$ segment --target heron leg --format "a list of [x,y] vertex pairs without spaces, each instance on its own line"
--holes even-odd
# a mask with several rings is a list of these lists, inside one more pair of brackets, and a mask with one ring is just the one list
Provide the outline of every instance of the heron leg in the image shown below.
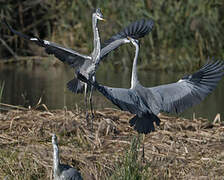
[[145,153],[144,148],[145,138],[145,134],[143,134],[142,137],[142,161],[145,162]]
[[94,114],[93,110],[92,97],[93,90],[93,86],[91,86],[90,93],[89,101],[91,110],[91,116],[92,114],[91,121],[91,126],[93,129],[93,124]]
[[89,124],[88,117],[89,117],[88,112],[87,98],[87,85],[88,87],[87,83],[85,83],[84,90],[84,94],[85,104],[86,118],[87,126]]

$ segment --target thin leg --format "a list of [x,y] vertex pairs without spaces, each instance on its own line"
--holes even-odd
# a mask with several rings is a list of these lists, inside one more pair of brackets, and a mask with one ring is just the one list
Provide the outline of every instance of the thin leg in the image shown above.
[[142,160],[144,163],[145,159],[144,146],[145,138],[145,134],[143,134],[142,137]]
[[88,111],[87,98],[87,83],[85,83],[84,89],[85,87],[84,92],[85,106],[86,115],[86,119],[87,125],[89,124],[88,119],[89,114],[88,116]]
[[93,110],[92,97],[93,90],[93,86],[91,86],[90,93],[89,101],[91,110],[91,116],[92,114],[91,121],[91,126],[93,129],[93,124],[94,114]]

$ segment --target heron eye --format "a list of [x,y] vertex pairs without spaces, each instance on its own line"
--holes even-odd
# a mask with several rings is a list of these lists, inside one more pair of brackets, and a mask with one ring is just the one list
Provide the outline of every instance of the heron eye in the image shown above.
[[102,13],[101,12],[99,8],[96,10],[96,11],[98,15]]

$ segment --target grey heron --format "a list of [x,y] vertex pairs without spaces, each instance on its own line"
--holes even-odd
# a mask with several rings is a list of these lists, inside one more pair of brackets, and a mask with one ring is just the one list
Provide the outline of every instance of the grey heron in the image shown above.
[[161,112],[168,112],[166,113],[174,112],[179,113],[192,106],[200,102],[210,93],[214,90],[218,83],[224,75],[224,62],[218,60],[216,61],[209,61],[197,71],[191,75],[187,75],[178,81],[174,83],[147,88],[142,86],[138,80],[137,71],[137,61],[139,50],[139,45],[138,40],[133,39],[129,38],[136,49],[132,68],[131,87],[130,89],[120,88],[116,88],[100,85],[97,81],[93,81],[90,79],[88,79],[80,73],[78,73],[78,78],[83,81],[93,86],[114,104],[122,110],[127,111],[135,115],[129,122],[139,134],[140,133],[146,134],[155,131],[154,123],[159,126],[160,120],[157,115]]
[[[5,24],[7,25],[11,32],[12,32],[23,38],[31,41],[36,43],[38,45],[44,47],[46,52],[49,54],[53,54],[59,59],[64,62],[68,63],[71,67],[77,68],[78,66],[79,71],[83,73],[88,78],[92,78],[92,69],[94,69],[94,67],[95,63],[100,56],[100,41],[99,32],[97,26],[97,21],[100,20],[104,20],[100,9],[98,8],[92,15],[92,25],[94,37],[93,44],[94,42],[94,48],[91,54],[89,55],[84,55],[77,52],[71,49],[67,48],[65,48],[55,43],[45,40],[43,40],[37,37],[31,37],[23,34],[13,29],[5,20]],[[83,85],[84,87],[85,93],[85,97],[86,111],[87,113],[87,95],[86,97],[87,89],[87,84],[80,83],[80,82],[75,79],[74,79],[70,81],[69,80],[68,85],[69,89],[77,93],[83,90]],[[92,104],[91,106],[91,111],[92,109]]]
[[[95,77],[95,73],[98,66],[100,62],[108,53],[117,48],[121,45],[130,42],[127,38],[128,36],[134,39],[138,39],[143,37],[147,34],[152,30],[154,24],[153,20],[146,20],[142,19],[132,23],[128,26],[118,33],[114,35],[103,43],[102,48],[100,46],[100,42],[98,30],[96,24],[97,17],[103,18],[100,12],[96,17],[96,12],[93,16],[93,21],[94,43],[94,49],[92,55],[90,56],[83,55],[71,49],[63,47],[59,45],[49,41],[43,40],[37,37],[31,37],[23,34],[15,30],[5,22],[11,32],[21,37],[34,42],[38,45],[44,47],[46,52],[49,54],[53,54],[60,60],[68,64],[72,67],[76,69],[75,74],[78,72],[82,73],[88,79],[92,78],[94,81]],[[87,99],[86,95],[87,91],[87,84],[79,81],[76,77],[67,83],[68,89],[75,93],[82,92],[85,88],[85,96],[86,110],[87,108]],[[90,84],[90,99],[89,97],[91,108],[92,113],[92,87]],[[93,117],[93,112],[92,115]],[[87,113],[86,116],[87,118]]]
[[75,169],[72,167],[68,165],[62,164],[60,163],[59,152],[58,144],[57,139],[57,137],[54,133],[52,136],[53,154],[53,170],[54,180],[82,180],[81,174]]

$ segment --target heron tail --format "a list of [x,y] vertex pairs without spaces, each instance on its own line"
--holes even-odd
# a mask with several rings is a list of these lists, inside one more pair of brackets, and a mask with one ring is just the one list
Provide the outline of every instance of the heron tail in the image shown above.
[[79,80],[80,79],[75,78],[71,80],[67,83],[67,88],[74,93],[83,93],[84,89],[84,83]]
[[146,114],[143,114],[140,118],[138,115],[134,116],[130,121],[129,120],[130,126],[134,126],[134,128],[138,133],[142,133],[147,134],[153,131],[155,131],[154,122],[155,122],[158,127],[160,123],[160,120],[156,115],[149,113]]

